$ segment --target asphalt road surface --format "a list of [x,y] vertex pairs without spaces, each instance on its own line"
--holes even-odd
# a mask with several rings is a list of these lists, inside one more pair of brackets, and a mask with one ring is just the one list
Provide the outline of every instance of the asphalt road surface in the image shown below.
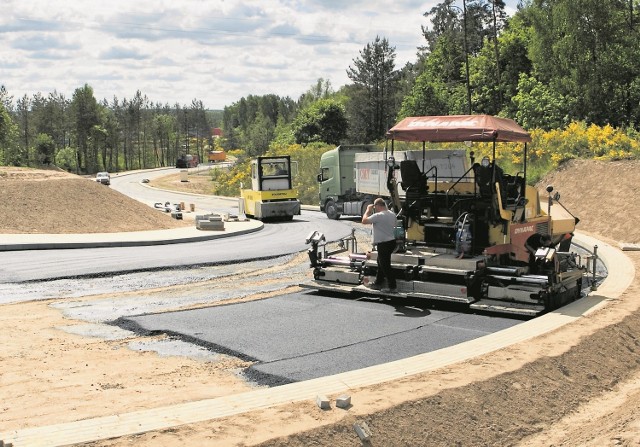
[[[238,198],[233,198],[191,194],[162,190],[146,186],[142,181],[144,179],[150,179],[171,174],[179,173],[182,169],[170,168],[146,171],[135,171],[112,176],[111,181],[111,188],[150,206],[152,206],[156,203],[162,203],[169,202],[173,204],[182,202],[195,204],[197,213],[214,212],[223,212],[234,214],[238,213]],[[219,164],[212,167],[207,166],[200,168],[195,168],[189,170],[191,171],[200,170],[204,171],[209,169],[220,168]]]
[[261,385],[273,386],[335,374],[417,355],[460,343],[519,324],[521,320],[428,308],[424,302],[401,300],[356,300],[318,295],[314,292],[302,292],[244,303],[218,306],[203,309],[125,317],[117,322],[122,328],[140,333],[166,333],[197,344],[214,352],[235,356],[255,363],[242,373],[251,381]]
[[351,228],[348,222],[328,220],[321,212],[302,211],[302,215],[298,216],[291,222],[266,223],[262,230],[249,234],[192,243],[134,247],[118,247],[54,250],[4,251],[0,260],[0,283],[8,283],[85,276],[98,276],[120,274],[128,272],[146,271],[203,265],[212,265],[231,262],[243,262],[286,254],[302,252],[309,247],[304,243],[306,238],[314,229],[322,232],[329,238],[331,234],[337,239],[351,234]]

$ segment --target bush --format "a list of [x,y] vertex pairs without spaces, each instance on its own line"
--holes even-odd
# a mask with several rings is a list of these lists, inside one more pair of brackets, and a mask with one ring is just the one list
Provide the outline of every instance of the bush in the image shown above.
[[550,169],[554,169],[564,161],[575,158],[607,160],[636,159],[640,157],[640,141],[633,130],[616,129],[608,125],[601,127],[594,124],[588,125],[583,122],[573,122],[564,129],[553,130],[546,132],[538,130],[532,132],[533,141],[531,145],[532,152],[535,156],[532,161],[541,161],[550,165]]
[[227,159],[235,159],[234,165],[228,169],[211,169],[211,175],[214,185],[212,194],[229,197],[239,197],[241,189],[251,188],[250,165],[250,159],[243,150],[236,150],[227,151]]

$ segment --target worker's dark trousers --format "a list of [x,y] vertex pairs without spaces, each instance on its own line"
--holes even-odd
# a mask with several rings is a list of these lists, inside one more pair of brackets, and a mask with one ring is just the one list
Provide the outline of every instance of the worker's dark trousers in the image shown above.
[[391,256],[396,246],[396,240],[392,240],[377,244],[377,259],[378,269],[376,277],[376,284],[382,284],[386,276],[387,279],[388,287],[392,289],[396,289],[396,280],[391,265]]

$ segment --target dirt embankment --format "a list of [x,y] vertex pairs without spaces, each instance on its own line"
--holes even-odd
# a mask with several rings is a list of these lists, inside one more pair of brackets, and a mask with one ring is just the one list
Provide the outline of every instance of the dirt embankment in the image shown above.
[[547,175],[538,185],[541,196],[546,195],[545,189],[547,185],[552,185],[555,192],[561,193],[560,202],[572,213],[580,219],[577,230],[600,235],[606,238],[621,242],[640,243],[640,226],[637,221],[640,216],[640,203],[637,199],[638,182],[637,178],[640,171],[640,161],[632,160],[613,161],[581,160],[572,160],[562,165],[558,170]]
[[117,192],[109,187],[95,182],[93,178],[86,178],[60,171],[19,168],[0,167],[0,195],[3,199],[4,208],[0,216],[0,234],[33,233],[49,234],[104,233],[168,229],[186,226],[187,222],[173,219],[167,214],[159,211]]

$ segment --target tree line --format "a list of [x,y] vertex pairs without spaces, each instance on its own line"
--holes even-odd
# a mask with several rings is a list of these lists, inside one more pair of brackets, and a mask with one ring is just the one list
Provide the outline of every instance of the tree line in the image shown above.
[[194,99],[189,106],[153,103],[139,91],[131,98],[97,101],[90,86],[86,84],[75,90],[70,100],[55,91],[46,97],[39,93],[30,98],[25,95],[14,102],[4,86],[0,86],[0,162],[7,165],[26,166],[38,166],[54,164],[72,172],[84,174],[107,170],[112,172],[175,165],[176,159],[181,153],[190,152],[202,154],[205,146],[211,139],[211,125],[217,122],[215,114],[206,110],[202,102]]
[[[193,99],[190,105],[154,103],[139,91],[132,99],[96,100],[89,84],[76,89],[71,100],[56,92],[15,99],[1,86],[0,91],[0,163],[31,166],[52,163],[76,173],[92,173],[101,170],[115,171],[173,165],[180,154],[189,153],[204,158],[208,149],[242,149],[248,157],[263,154],[270,150],[300,145],[380,142],[392,124],[409,115],[491,114],[513,118],[528,130],[564,129],[576,122],[625,130],[636,137],[640,115],[640,40],[638,25],[640,0],[522,0],[514,16],[506,16],[504,0],[445,0],[424,13],[425,23],[419,31],[425,44],[417,49],[416,60],[397,68],[395,49],[385,37],[378,36],[361,50],[346,70],[351,83],[334,90],[329,80],[319,79],[297,99],[272,95],[244,97],[220,111],[207,110],[201,100]],[[224,138],[211,139],[212,127],[222,127]]]

